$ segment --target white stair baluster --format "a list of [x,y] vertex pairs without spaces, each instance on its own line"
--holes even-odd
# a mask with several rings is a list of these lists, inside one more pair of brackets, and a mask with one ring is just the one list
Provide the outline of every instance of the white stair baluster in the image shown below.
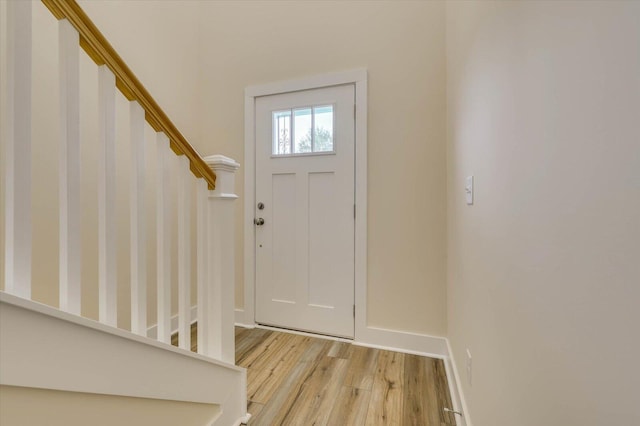
[[207,265],[207,297],[208,321],[206,330],[207,356],[220,360],[222,356],[222,306],[221,293],[222,285],[220,273],[222,267],[221,250],[219,238],[220,234],[220,224],[216,223],[219,219],[215,215],[215,210],[209,193],[207,199],[208,208],[207,211],[207,219],[208,223],[207,230],[207,253],[209,257]]
[[132,159],[131,164],[131,184],[130,203],[131,213],[130,222],[131,230],[130,234],[131,256],[131,331],[142,336],[147,336],[147,258],[146,253],[147,245],[145,227],[145,143],[144,131],[145,121],[145,112],[138,102],[134,101],[130,103],[130,138]]
[[158,167],[157,188],[157,340],[166,343],[171,343],[171,226],[170,191],[171,168],[170,163],[171,150],[168,137],[163,133],[157,133],[157,163]]
[[60,188],[59,271],[59,301],[60,309],[77,315],[81,315],[81,255],[80,214],[81,210],[80,195],[80,155],[79,70],[79,33],[66,19],[58,20],[59,30],[60,123],[61,136],[60,141]]
[[179,325],[178,329],[179,343],[179,347],[187,350],[191,350],[191,333],[190,329],[191,321],[191,228],[191,207],[192,175],[190,171],[190,163],[188,158],[184,155],[179,157],[178,178],[178,289]]
[[98,244],[99,260],[98,264],[99,272],[99,318],[100,322],[117,327],[117,301],[116,224],[115,204],[116,178],[115,117],[115,77],[107,66],[103,65],[98,68],[99,76],[99,120],[100,142],[98,184]]
[[32,258],[31,243],[32,228],[31,221],[31,82],[32,20],[31,16],[32,6],[31,2],[11,1],[6,4],[7,16],[7,37],[6,116],[3,124],[5,144],[4,158],[5,164],[5,241],[4,255],[5,259],[5,291],[26,299],[31,298],[31,266]]
[[204,355],[209,355],[208,351],[209,347],[207,331],[209,318],[208,299],[208,257],[207,253],[208,221],[208,183],[203,179],[198,179],[197,184],[197,228],[196,232],[197,244],[197,353]]

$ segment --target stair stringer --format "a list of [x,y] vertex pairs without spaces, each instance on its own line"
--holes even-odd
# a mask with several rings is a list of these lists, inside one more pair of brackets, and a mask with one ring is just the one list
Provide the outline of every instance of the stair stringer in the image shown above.
[[0,384],[5,385],[88,393],[202,403],[219,405],[223,412],[213,424],[223,426],[237,425],[246,418],[246,369],[209,358],[118,329],[107,326],[95,321],[63,312],[49,306],[0,292]]

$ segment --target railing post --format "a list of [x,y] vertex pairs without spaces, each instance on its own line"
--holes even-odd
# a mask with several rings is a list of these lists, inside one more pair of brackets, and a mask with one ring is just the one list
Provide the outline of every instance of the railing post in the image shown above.
[[178,172],[178,291],[178,298],[179,324],[178,329],[179,347],[186,350],[191,350],[191,247],[191,203],[192,181],[193,176],[190,171],[190,164],[189,159],[185,156],[178,157],[180,165]]
[[7,16],[7,69],[5,103],[2,113],[7,115],[2,119],[2,137],[5,141],[4,146],[5,176],[3,176],[5,188],[5,245],[4,249],[5,265],[5,291],[23,298],[30,299],[31,295],[32,228],[31,221],[31,124],[32,14],[31,2],[10,1],[6,4]]
[[170,161],[172,154],[170,148],[170,141],[164,133],[157,132],[157,194],[156,198],[157,206],[156,232],[157,250],[156,260],[157,272],[157,340],[166,343],[171,343],[171,268],[171,227],[170,182],[171,176]]
[[105,324],[117,327],[117,272],[116,213],[115,209],[116,197],[116,157],[115,136],[116,132],[115,101],[116,80],[114,75],[105,64],[98,68],[99,103],[98,107],[99,117],[99,140],[100,144],[98,182],[98,253],[99,321]]
[[234,330],[235,314],[234,298],[235,286],[235,237],[234,202],[237,198],[235,191],[235,173],[240,165],[232,159],[221,155],[215,155],[203,158],[216,175],[216,189],[209,192],[208,202],[209,206],[208,213],[207,241],[208,249],[208,274],[209,286],[207,295],[209,311],[209,322],[206,327],[210,330],[208,342],[212,351],[207,355],[235,365],[235,334]]
[[81,316],[81,234],[79,225],[81,213],[80,184],[81,180],[80,135],[80,128],[79,37],[78,33],[67,20],[63,19],[59,21],[60,132],[60,190],[59,285],[59,309]]
[[209,317],[208,294],[209,283],[208,274],[208,222],[209,218],[208,211],[208,183],[203,179],[198,179],[197,186],[197,258],[197,348],[198,354],[207,355],[210,353],[211,346],[209,342],[210,335],[208,326],[210,322]]
[[132,159],[131,163],[130,210],[130,223],[131,265],[130,269],[131,281],[131,332],[147,337],[147,248],[146,229],[145,176],[145,155],[144,111],[138,102],[132,101],[130,105],[130,138]]

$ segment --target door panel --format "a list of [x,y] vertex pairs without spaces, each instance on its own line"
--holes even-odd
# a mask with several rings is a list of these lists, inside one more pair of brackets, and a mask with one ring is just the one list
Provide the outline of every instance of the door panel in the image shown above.
[[332,254],[335,242],[331,233],[326,232],[326,224],[337,223],[336,210],[333,201],[333,194],[335,190],[335,173],[331,172],[323,173],[309,173],[309,237],[308,241],[309,257],[309,293],[308,297],[310,305],[324,306],[333,308],[333,298],[330,287],[322,284],[328,282],[334,282],[340,279],[334,268],[335,256]]
[[271,219],[273,224],[272,233],[272,248],[271,265],[273,289],[273,299],[293,303],[296,299],[296,277],[295,270],[290,267],[290,262],[296,260],[296,247],[295,243],[296,233],[295,225],[296,221],[296,174],[273,174],[272,179],[272,199],[271,203],[273,212]]
[[256,98],[256,203],[264,202],[264,209],[255,209],[256,218],[264,218],[264,224],[256,226],[256,322],[265,324],[352,338],[354,331],[353,307],[354,299],[354,128],[354,85],[339,86]]

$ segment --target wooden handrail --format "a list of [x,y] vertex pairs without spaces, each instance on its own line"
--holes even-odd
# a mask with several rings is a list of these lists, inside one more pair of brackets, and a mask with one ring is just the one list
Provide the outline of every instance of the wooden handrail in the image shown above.
[[116,78],[116,86],[129,101],[137,101],[145,111],[145,119],[156,132],[164,132],[171,141],[171,147],[177,155],[186,155],[190,162],[190,169],[195,176],[204,178],[207,182],[210,190],[215,188],[216,175],[207,165],[179,131],[102,34],[75,0],[41,0],[45,5],[58,20],[67,19],[78,32],[80,36],[80,45],[98,66],[105,65],[112,71]]

